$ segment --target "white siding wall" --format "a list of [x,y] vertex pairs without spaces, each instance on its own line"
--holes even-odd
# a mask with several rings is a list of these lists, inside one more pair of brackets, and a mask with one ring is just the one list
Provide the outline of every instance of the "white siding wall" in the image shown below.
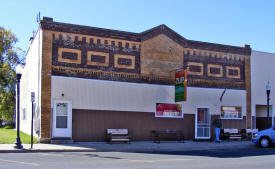
[[[275,105],[275,58],[275,54],[271,53],[262,52],[256,51],[252,51],[251,60],[251,89],[252,115],[255,116],[256,114],[256,105],[266,105],[267,103],[266,88],[267,81],[270,81],[272,88],[271,87],[270,100],[270,105]],[[274,112],[274,106],[272,106],[272,112]]]
[[[57,99],[72,101],[72,109],[83,109],[106,110],[128,111],[155,112],[155,103],[174,103],[174,86],[142,84],[136,83],[117,82],[87,79],[52,76],[52,100]],[[227,90],[224,95],[222,104],[218,101],[224,89],[212,89],[189,87],[188,90],[187,102],[184,102],[184,113],[194,114],[197,106],[209,107],[212,114],[220,114],[220,105],[231,106],[241,106],[245,116],[246,108],[246,91],[242,90]],[[60,96],[64,92],[64,97]]]
[[41,57],[41,45],[38,44],[40,43],[41,44],[42,37],[41,30],[40,33],[40,38],[38,33],[30,46],[29,50],[26,56],[26,64],[23,71],[21,79],[20,92],[20,126],[20,130],[26,133],[30,134],[31,132],[31,114],[32,116],[31,92],[35,92],[35,104],[34,111],[35,109],[34,118],[34,136],[38,136],[35,131],[39,130],[40,128],[40,94],[40,86],[39,88],[40,82],[40,75],[41,65],[39,61]]
[[187,94],[188,99],[186,103],[184,104],[184,108],[185,112],[190,112],[194,113],[196,109],[196,107],[208,107],[210,110],[211,114],[219,115],[220,114],[221,106],[238,106],[242,107],[242,112],[243,116],[246,116],[246,91],[244,90],[235,90],[227,89],[224,95],[223,94],[222,102],[220,102],[220,97],[224,90],[225,89],[219,89],[199,88],[192,88],[190,86]]

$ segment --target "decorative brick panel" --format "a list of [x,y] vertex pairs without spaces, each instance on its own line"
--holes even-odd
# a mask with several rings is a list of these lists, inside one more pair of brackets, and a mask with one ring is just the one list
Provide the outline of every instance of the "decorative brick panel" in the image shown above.
[[124,58],[118,58],[118,61],[117,61],[119,65],[124,65],[128,66],[132,65],[132,59]]
[[[68,34],[56,32],[53,32],[53,37],[52,64],[55,66],[62,66],[78,68],[88,68],[96,70],[100,70],[120,72],[131,73],[140,73],[140,52],[141,48],[140,43],[136,42],[132,42],[124,40],[105,38],[94,36],[86,36],[79,34]],[[62,53],[65,49],[65,52],[76,53],[77,57],[77,60],[65,58],[62,58]],[[131,65],[122,64],[118,64],[116,56],[128,57],[123,59],[131,59]],[[73,38],[65,38],[70,35]],[[59,38],[57,40],[57,34]],[[80,38],[83,41],[79,41]],[[126,47],[126,42],[128,46]]]
[[87,61],[89,58],[89,55],[91,58],[90,59],[92,62],[99,63],[105,63],[106,61],[106,57],[101,55],[94,55],[92,54],[90,55],[88,53],[87,58],[88,56]]
[[225,81],[215,80],[199,79],[190,78],[187,82],[188,86],[192,86],[206,88],[217,88],[238,89],[245,90],[245,82],[237,82]]
[[62,58],[65,59],[73,60],[77,60],[78,59],[77,55],[78,57],[77,53],[67,52],[62,52]]
[[217,77],[223,77],[223,70],[222,65],[211,64],[207,64],[207,74],[208,76]]
[[170,85],[174,85],[174,78],[168,77],[163,77],[152,75],[132,74],[132,73],[110,72],[81,68],[82,69],[57,66],[53,66],[52,69],[52,74],[55,75],[86,78],[93,79],[97,79],[115,81],[129,82],[142,83],[159,84]]
[[135,68],[135,57],[130,55],[123,55],[115,54],[114,57],[114,67],[117,68],[133,69]]
[[70,63],[81,64],[81,51],[76,49],[60,48],[58,50],[58,61],[61,62],[66,63]]
[[242,78],[240,76],[240,68],[238,67],[226,66],[226,77],[230,78],[234,78],[238,79]]
[[203,76],[204,72],[203,63],[195,62],[187,62],[187,66],[188,74],[190,75],[194,75]]
[[221,69],[220,68],[216,68],[210,67],[210,73],[213,74],[221,74]]
[[[189,54],[191,53],[186,52],[186,48],[185,50],[184,59],[185,60],[184,65],[184,67],[188,69],[188,81],[194,81],[192,82],[188,82],[188,86],[201,87],[220,88],[241,89],[245,89],[244,70],[244,61],[231,58],[218,58],[207,56],[196,56]],[[190,69],[192,65],[199,66],[201,66],[202,70],[203,71],[199,72],[190,71]],[[238,76],[230,75],[228,70],[231,69],[238,71]],[[216,83],[219,82],[218,84]]]
[[88,51],[87,54],[87,63],[88,65],[101,66],[108,67],[109,65],[109,53],[102,52]]
[[202,72],[202,67],[200,66],[191,65],[190,67],[189,65],[189,71],[192,72]]

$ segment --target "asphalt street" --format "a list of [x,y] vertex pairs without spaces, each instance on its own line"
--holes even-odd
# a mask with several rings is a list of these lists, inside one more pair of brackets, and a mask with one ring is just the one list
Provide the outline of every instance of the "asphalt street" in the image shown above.
[[263,148],[248,148],[246,149],[217,149],[198,151],[200,150],[192,151],[182,151],[150,152],[104,152],[67,152],[35,153],[0,153],[0,169],[46,169],[50,168],[67,169],[74,169],[78,168],[89,169],[93,168],[96,169],[117,169],[115,168],[124,169],[165,169],[169,168],[178,169],[186,168],[191,169],[197,169],[201,168],[206,169],[225,169],[240,168],[259,169],[263,168],[268,169],[275,169],[275,148],[261,149]]

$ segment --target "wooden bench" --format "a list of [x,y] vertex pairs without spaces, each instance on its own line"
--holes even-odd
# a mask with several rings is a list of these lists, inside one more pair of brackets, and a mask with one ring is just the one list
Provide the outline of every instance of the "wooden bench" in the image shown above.
[[107,129],[107,142],[111,142],[109,143],[116,142],[121,142],[130,143],[131,139],[131,137],[128,132],[128,129]]
[[239,130],[237,129],[223,129],[224,135],[224,137],[229,139],[230,140],[235,140],[240,139],[242,142],[243,136]]
[[151,131],[151,135],[150,135],[154,142],[159,143],[160,143],[161,140],[170,139],[172,139],[178,141],[184,142],[184,136],[182,132],[177,130],[170,130],[166,129],[168,130],[153,130]]

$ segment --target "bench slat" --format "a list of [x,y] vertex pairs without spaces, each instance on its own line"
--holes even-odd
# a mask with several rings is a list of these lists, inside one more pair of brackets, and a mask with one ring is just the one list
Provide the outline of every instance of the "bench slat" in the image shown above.
[[112,141],[130,141],[130,139],[126,139],[125,137],[125,139],[121,138],[114,139],[113,137]]
[[128,129],[107,129],[107,133],[110,134],[128,134]]
[[129,133],[116,132],[112,132],[114,133],[109,133],[107,134],[118,135],[127,135]]
[[116,142],[114,141],[121,142],[130,142],[131,139],[128,132],[128,129],[107,129],[107,137],[110,142]]
[[114,135],[116,136],[112,136],[112,138],[129,138],[129,136],[127,135],[120,136]]

